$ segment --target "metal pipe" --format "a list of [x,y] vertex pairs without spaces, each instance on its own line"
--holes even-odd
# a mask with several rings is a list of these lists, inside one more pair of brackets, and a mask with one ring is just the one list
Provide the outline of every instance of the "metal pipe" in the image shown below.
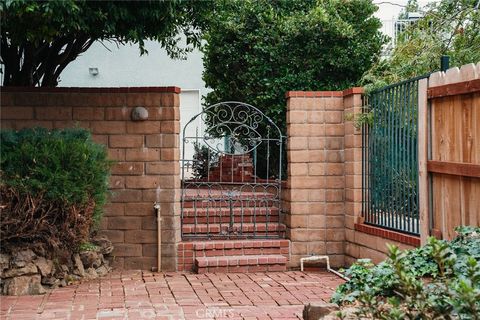
[[162,254],[161,245],[161,234],[162,230],[161,225],[162,218],[161,217],[161,203],[157,202],[155,202],[153,207],[154,207],[155,212],[157,220],[157,272],[159,272],[162,270],[161,265],[161,252]]
[[327,256],[311,256],[309,257],[305,257],[300,259],[301,269],[302,273],[304,270],[304,261],[313,261],[326,260],[327,267],[327,271],[328,271],[338,276],[347,281],[351,280],[347,277],[338,272],[337,271],[330,268],[329,257]]

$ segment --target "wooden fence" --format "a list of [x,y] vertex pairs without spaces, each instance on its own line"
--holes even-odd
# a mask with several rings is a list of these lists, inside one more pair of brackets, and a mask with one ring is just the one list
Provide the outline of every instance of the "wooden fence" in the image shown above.
[[422,80],[419,84],[418,142],[419,172],[419,199],[421,223],[422,228],[421,233],[422,243],[430,235],[448,240],[455,236],[454,227],[461,225],[480,225],[480,63],[466,65],[461,68],[453,68],[446,71],[432,74],[429,79]]

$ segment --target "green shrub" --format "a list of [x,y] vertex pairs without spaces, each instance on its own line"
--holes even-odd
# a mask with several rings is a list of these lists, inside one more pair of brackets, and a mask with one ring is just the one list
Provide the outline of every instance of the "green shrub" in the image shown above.
[[3,243],[39,241],[54,247],[78,248],[79,244],[87,240],[90,231],[98,225],[102,216],[102,208],[106,201],[110,164],[105,147],[94,143],[89,132],[82,129],[48,130],[39,128],[17,131],[4,131],[0,132],[1,154],[1,178],[0,183],[3,209],[0,238]]
[[425,246],[416,249],[403,251],[394,246],[389,246],[389,258],[380,264],[375,265],[366,260],[359,260],[344,272],[351,280],[338,287],[331,301],[341,304],[356,303],[360,306],[359,315],[367,318],[384,319],[480,319],[480,227],[460,227],[456,229],[458,237],[451,241],[438,240],[434,238],[430,238]]

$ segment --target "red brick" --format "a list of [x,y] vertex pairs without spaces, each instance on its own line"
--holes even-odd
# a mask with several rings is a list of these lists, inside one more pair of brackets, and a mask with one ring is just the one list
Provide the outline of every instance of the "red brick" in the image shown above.
[[142,191],[140,190],[124,189],[126,190],[115,190],[113,193],[112,198],[112,202],[137,202],[141,200],[142,198]]
[[156,161],[160,160],[160,149],[142,148],[144,149],[127,149],[126,152],[126,160],[129,161]]
[[126,177],[126,186],[127,188],[146,189],[153,189],[157,188],[160,184],[160,177],[158,176],[130,176]]
[[133,108],[123,107],[117,107],[113,108],[106,108],[105,111],[105,120],[127,120],[127,121],[131,119],[131,112]]
[[121,134],[123,135],[113,135],[109,137],[109,146],[113,148],[139,148],[143,147],[144,137],[143,135],[127,135]]
[[[53,122],[51,121],[30,120],[29,120],[18,120],[14,122],[14,126],[16,130],[18,130],[26,128],[40,127],[48,129],[53,129]],[[3,127],[3,123],[2,121],[2,125]]]
[[141,229],[141,219],[137,217],[127,217],[124,216],[120,217],[116,217],[108,220],[108,229],[113,230],[117,229],[120,230],[130,230]]
[[156,243],[157,241],[157,231],[155,230],[129,230],[125,231],[125,242],[128,243]]
[[142,134],[147,134],[160,133],[160,122],[156,121],[141,121],[137,122],[128,122],[127,125],[127,132],[129,133]]
[[125,159],[125,153],[126,155],[125,149],[110,149],[112,148],[108,149],[108,156],[110,160],[120,161],[124,161]]
[[109,185],[110,189],[121,189],[125,188],[125,177],[121,176],[116,176],[114,175],[109,177]]
[[147,203],[127,203],[125,206],[125,215],[130,216],[151,216],[155,215],[155,212],[153,207],[153,203],[149,202]]
[[92,139],[95,143],[102,144],[107,146],[108,144],[108,135],[92,135]]
[[142,254],[142,245],[140,244],[122,244],[118,243],[120,244],[114,244],[114,250],[112,254],[113,256],[120,257],[140,257]]
[[142,175],[144,172],[144,164],[140,162],[118,162],[113,165],[113,166],[111,170],[112,174],[123,175]]
[[163,133],[174,133],[179,134],[180,132],[180,123],[177,121],[161,121],[160,126],[160,132]]
[[126,122],[122,121],[92,121],[91,124],[91,128],[93,133],[102,134],[122,134],[126,132]]
[[50,107],[40,106],[42,107],[37,107],[35,111],[36,113],[36,118],[39,120],[71,120],[72,118],[72,108],[70,107]]
[[124,241],[124,231],[120,230],[101,230],[100,232],[99,230],[99,235],[104,235],[113,243],[123,243]]
[[98,107],[75,107],[77,108],[73,108],[73,120],[103,120],[104,118],[104,108]]
[[125,212],[125,205],[122,203],[107,203],[103,208],[104,216],[123,216]]
[[1,117],[3,120],[8,119],[33,119],[34,112],[33,111],[33,107],[7,107],[3,106],[3,100],[2,102],[1,113]]

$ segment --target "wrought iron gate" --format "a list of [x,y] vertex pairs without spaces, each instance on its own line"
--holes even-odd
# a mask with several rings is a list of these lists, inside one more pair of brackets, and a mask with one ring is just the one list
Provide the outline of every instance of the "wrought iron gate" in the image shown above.
[[241,102],[223,102],[205,108],[202,112],[193,117],[184,127],[182,135],[182,158],[181,162],[182,178],[181,210],[182,238],[211,239],[277,238],[283,236],[285,231],[281,214],[281,176],[283,137],[279,128],[272,120],[255,107]]

